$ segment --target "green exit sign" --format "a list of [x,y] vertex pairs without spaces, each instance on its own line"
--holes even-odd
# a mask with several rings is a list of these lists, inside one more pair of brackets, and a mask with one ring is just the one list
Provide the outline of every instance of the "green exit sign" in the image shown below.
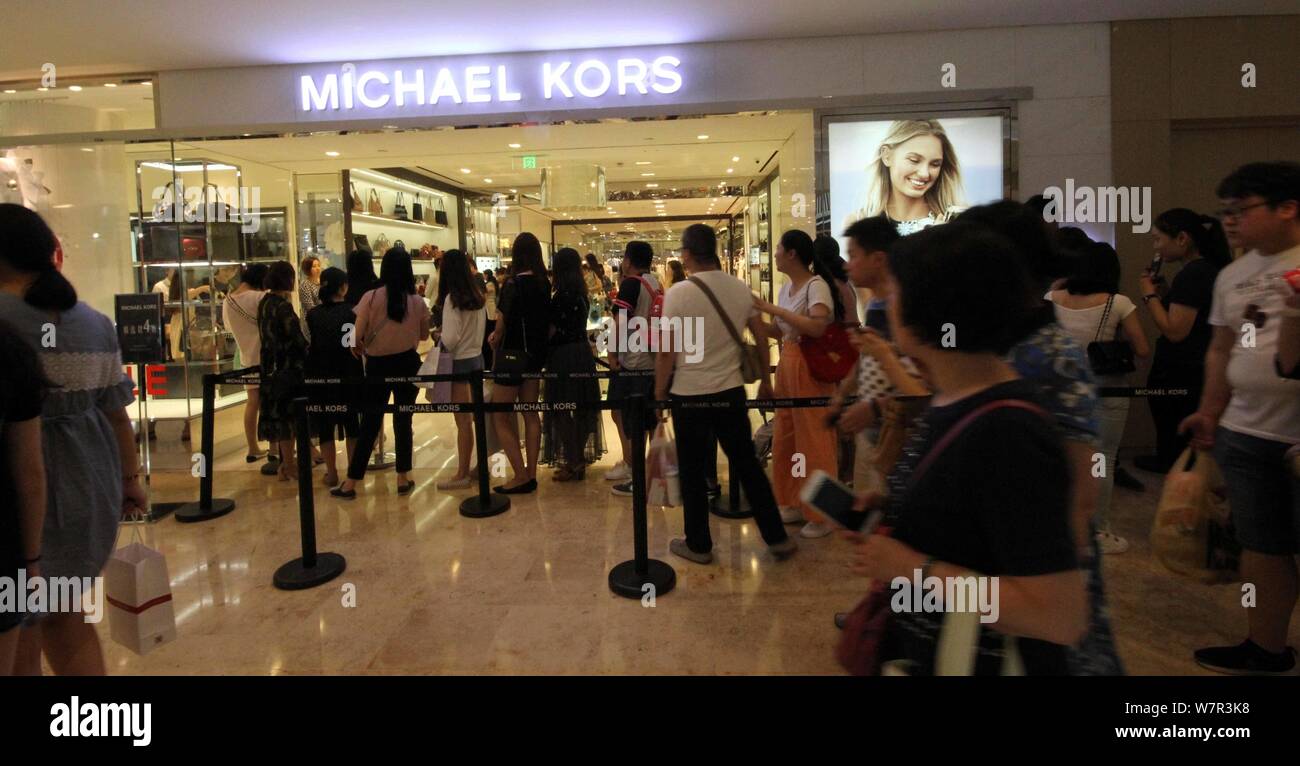
[[536,169],[536,156],[528,155],[530,156],[523,156],[522,161],[523,165],[521,166],[525,169]]

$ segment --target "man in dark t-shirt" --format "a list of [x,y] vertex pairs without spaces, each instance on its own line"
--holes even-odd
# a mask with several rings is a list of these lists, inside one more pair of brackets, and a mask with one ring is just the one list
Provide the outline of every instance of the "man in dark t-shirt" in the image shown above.
[[[7,360],[0,367],[0,576],[16,584],[19,569],[27,569],[29,575],[39,572],[40,539],[45,505],[40,426],[44,384],[37,355],[8,325],[0,323],[0,358]],[[10,675],[17,638],[16,628],[22,621],[26,593],[18,593],[15,604],[0,613],[0,676]]]

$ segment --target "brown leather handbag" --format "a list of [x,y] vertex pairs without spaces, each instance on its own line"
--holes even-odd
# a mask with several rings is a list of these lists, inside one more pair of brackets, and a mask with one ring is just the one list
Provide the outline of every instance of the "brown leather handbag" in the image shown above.
[[350,182],[350,190],[351,210],[354,212],[364,212],[365,208],[361,196],[357,190],[354,182]]
[[369,192],[368,205],[368,213],[372,215],[383,215],[383,207],[376,189],[371,188]]

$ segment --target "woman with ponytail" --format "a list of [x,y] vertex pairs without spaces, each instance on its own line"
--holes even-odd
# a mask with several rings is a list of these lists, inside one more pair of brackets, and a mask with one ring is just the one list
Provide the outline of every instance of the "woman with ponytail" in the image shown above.
[[1142,302],[1159,332],[1147,387],[1187,391],[1179,395],[1152,396],[1147,399],[1156,429],[1156,455],[1136,457],[1135,464],[1141,469],[1161,473],[1167,472],[1186,445],[1187,438],[1179,435],[1177,429],[1183,419],[1196,411],[1200,400],[1204,374],[1204,359],[1212,334],[1207,322],[1215,280],[1219,271],[1231,261],[1230,249],[1219,220],[1184,208],[1174,208],[1161,213],[1156,220],[1152,232],[1156,263],[1175,262],[1183,265],[1168,286],[1149,268],[1140,279]]
[[[56,237],[37,213],[16,204],[0,204],[0,316],[38,353],[43,374],[52,386],[41,407],[44,463],[48,487],[40,556],[24,561],[30,575],[34,570],[44,577],[98,577],[115,547],[119,522],[125,512],[146,507],[148,501],[140,482],[134,435],[126,407],[134,401],[133,383],[123,371],[115,327],[109,318],[78,301],[75,289],[55,267]],[[106,671],[95,626],[84,621],[82,613],[68,611],[30,616],[21,636],[16,673],[40,675],[42,651],[56,675],[101,675]]]
[[[846,314],[845,302],[831,275],[820,273],[828,267],[817,265],[813,239],[802,230],[788,230],[780,239],[774,255],[775,266],[789,278],[781,289],[777,306],[757,298],[754,305],[760,310],[773,316],[775,322],[766,326],[768,336],[782,339],[781,352],[774,389],[776,397],[831,397],[836,383],[820,381],[814,377],[800,346],[801,338],[822,338],[832,322],[843,322]],[[773,487],[783,521],[787,523],[807,522],[799,533],[804,537],[815,538],[831,533],[832,528],[818,513],[805,505],[799,497],[806,477],[819,468],[832,476],[837,476],[837,438],[835,430],[825,425],[828,410],[821,408],[777,409],[773,437]],[[791,475],[792,457],[798,453],[804,454],[806,470],[800,478]]]

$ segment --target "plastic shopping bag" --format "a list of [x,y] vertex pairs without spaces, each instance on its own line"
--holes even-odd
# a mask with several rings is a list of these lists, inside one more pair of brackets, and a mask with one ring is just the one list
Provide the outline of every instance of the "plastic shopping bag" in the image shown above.
[[[453,359],[451,354],[439,344],[428,352],[420,368],[418,375],[449,375],[452,371]],[[450,403],[452,381],[437,381],[435,382],[420,382],[415,385],[426,389],[425,397],[428,402],[437,404]]]
[[104,569],[105,599],[108,605],[112,638],[138,654],[144,655],[158,646],[175,639],[176,629],[170,582],[165,557],[159,552],[139,542],[132,543],[115,551]]
[[646,463],[647,506],[677,506],[681,504],[681,497],[678,464],[674,441],[665,422],[661,422],[657,427],[649,446]]
[[1172,571],[1204,583],[1229,582],[1235,579],[1240,548],[1232,533],[1222,477],[1209,453],[1188,447],[1167,475],[1151,532],[1152,549],[1162,564]]

